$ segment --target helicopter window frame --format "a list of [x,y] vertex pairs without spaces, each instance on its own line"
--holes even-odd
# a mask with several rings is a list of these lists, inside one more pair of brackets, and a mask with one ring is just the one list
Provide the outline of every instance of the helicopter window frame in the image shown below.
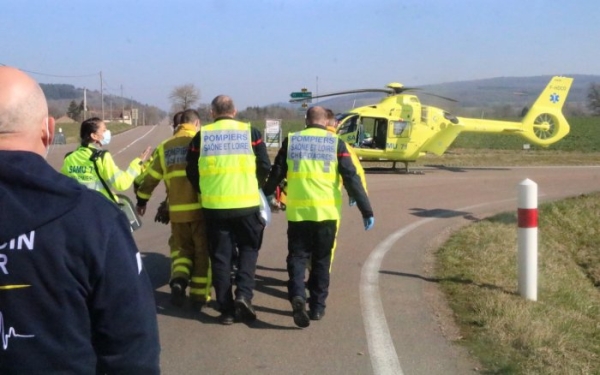
[[358,114],[350,113],[348,114],[342,114],[336,116],[336,120],[341,123],[343,123],[337,130],[337,135],[343,135],[354,132],[357,130],[359,122],[358,120],[360,116]]
[[410,122],[405,120],[400,120],[396,121],[392,121],[393,127],[393,136],[396,137],[401,138],[405,138],[410,136]]

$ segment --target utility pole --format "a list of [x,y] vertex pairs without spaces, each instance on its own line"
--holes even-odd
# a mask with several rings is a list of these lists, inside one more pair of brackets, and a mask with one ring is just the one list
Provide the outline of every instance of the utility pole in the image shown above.
[[86,117],[87,105],[87,90],[88,89],[84,88],[83,106],[83,120],[85,120],[87,116]]
[[104,99],[103,92],[104,94],[103,87],[103,82],[102,75],[102,71],[100,71],[100,75],[101,93],[101,105],[102,117],[101,117],[104,122]]

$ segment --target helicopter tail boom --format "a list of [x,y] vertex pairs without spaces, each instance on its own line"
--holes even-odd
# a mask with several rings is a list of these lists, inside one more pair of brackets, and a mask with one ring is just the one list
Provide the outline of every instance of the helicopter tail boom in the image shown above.
[[468,118],[458,118],[462,131],[489,133],[510,133],[517,134],[526,139],[533,144],[541,146],[548,146],[558,141],[566,136],[570,132],[570,127],[566,119],[562,113],[562,109],[573,81],[573,78],[554,76],[527,113],[521,122],[474,119]]

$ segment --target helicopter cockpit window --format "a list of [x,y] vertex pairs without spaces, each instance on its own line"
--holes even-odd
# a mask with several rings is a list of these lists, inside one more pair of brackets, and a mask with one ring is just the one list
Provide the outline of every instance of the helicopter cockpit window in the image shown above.
[[342,114],[335,117],[341,124],[337,131],[338,135],[343,135],[349,133],[355,132],[357,128],[358,120],[359,116],[351,114]]

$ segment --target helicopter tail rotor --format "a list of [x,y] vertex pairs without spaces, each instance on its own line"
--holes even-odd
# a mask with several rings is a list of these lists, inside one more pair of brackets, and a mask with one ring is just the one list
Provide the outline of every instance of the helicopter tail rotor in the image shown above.
[[566,119],[562,113],[562,109],[573,81],[573,78],[555,76],[550,82],[527,113],[522,121],[523,129],[522,135],[534,144],[545,146],[555,143],[567,135],[570,131],[570,127]]

